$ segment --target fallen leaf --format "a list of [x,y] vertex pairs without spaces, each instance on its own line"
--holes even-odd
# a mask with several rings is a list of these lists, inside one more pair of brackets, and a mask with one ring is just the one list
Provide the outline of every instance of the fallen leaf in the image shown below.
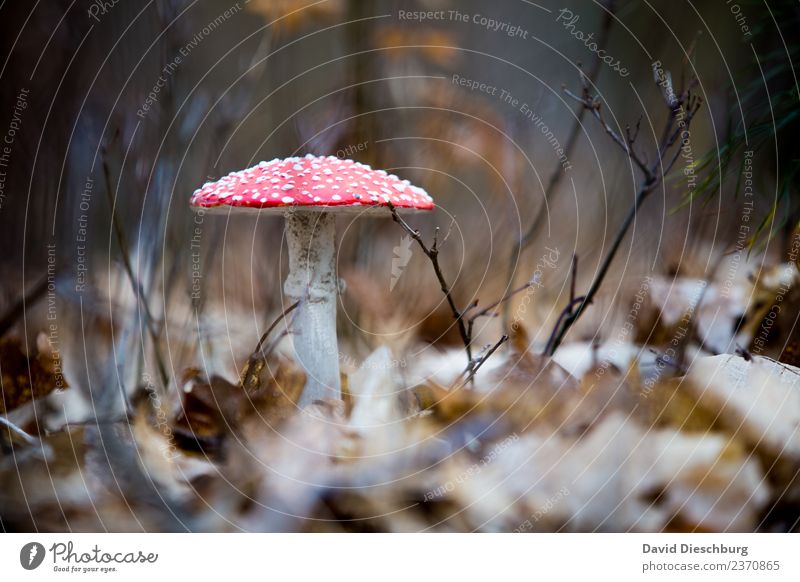
[[43,397],[56,390],[68,388],[68,384],[64,378],[62,371],[60,358],[51,351],[39,351],[32,357],[26,355],[19,339],[13,338],[0,338],[0,369],[2,376],[0,407],[0,414],[5,414],[33,400]]
[[755,447],[763,450],[776,457],[787,456],[800,461],[800,369],[762,357],[755,357],[748,360],[737,355],[726,354],[717,356],[701,358],[694,362],[689,371],[687,387],[699,404],[710,410],[716,411],[722,421],[736,433],[740,433]]

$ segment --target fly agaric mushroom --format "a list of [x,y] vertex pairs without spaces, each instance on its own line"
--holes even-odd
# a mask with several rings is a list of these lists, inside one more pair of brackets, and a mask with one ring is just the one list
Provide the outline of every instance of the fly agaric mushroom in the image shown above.
[[373,216],[387,213],[391,204],[399,213],[434,209],[433,200],[425,191],[394,175],[348,159],[307,155],[263,162],[251,168],[232,173],[195,191],[191,199],[191,207],[205,211],[254,211],[285,214],[289,261],[289,272],[283,291],[294,301],[299,301],[294,322],[293,338],[296,354],[308,378],[299,404],[307,404],[325,396],[340,398],[339,354],[336,331],[336,304],[339,285],[335,263],[335,214]]

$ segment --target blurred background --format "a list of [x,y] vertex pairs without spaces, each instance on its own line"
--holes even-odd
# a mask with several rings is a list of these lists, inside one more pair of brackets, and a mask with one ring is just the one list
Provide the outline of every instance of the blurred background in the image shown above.
[[[204,183],[265,160],[309,153],[351,158],[397,174],[426,189],[438,205],[434,213],[408,218],[429,242],[436,227],[450,233],[440,255],[459,306],[496,300],[533,278],[538,282],[532,302],[515,295],[498,315],[477,323],[475,345],[493,344],[513,317],[523,324],[526,347],[540,351],[570,296],[573,255],[578,258],[574,286],[580,291],[590,284],[639,189],[641,174],[601,125],[562,89],[581,93],[583,71],[609,125],[621,133],[640,122],[636,147],[652,162],[668,108],[654,78],[654,61],[670,73],[676,87],[694,75],[703,104],[691,126],[690,151],[641,206],[595,302],[569,334],[566,341],[602,344],[615,334],[644,278],[746,282],[760,271],[788,260],[797,213],[793,176],[798,162],[790,136],[797,127],[794,66],[797,8],[795,4],[702,2],[569,1],[361,0],[47,1],[7,0],[0,5],[0,130],[5,136],[0,214],[0,307],[6,352],[20,358],[49,352],[71,387],[39,405],[49,431],[69,423],[110,422],[133,411],[143,387],[169,400],[193,373],[235,381],[266,327],[289,305],[281,292],[287,264],[280,216],[194,215],[187,204],[191,193]],[[339,222],[338,270],[348,285],[339,305],[339,334],[345,369],[355,369],[374,348],[388,344],[397,358],[429,358],[460,347],[458,333],[429,264],[416,247],[394,286],[391,266],[405,243],[403,231],[389,219],[343,220]],[[737,300],[713,353],[736,350],[734,335],[752,306]],[[795,312],[768,352],[778,358],[793,338]],[[135,453],[107,436],[112,464]],[[745,195],[744,152],[753,150],[751,196]],[[140,473],[141,494],[156,486]]]

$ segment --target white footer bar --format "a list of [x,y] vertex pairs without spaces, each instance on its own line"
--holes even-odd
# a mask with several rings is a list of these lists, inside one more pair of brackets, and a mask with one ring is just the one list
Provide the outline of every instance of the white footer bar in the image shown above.
[[241,580],[313,580],[357,582],[367,580],[414,582],[439,579],[490,582],[521,579],[551,579],[570,580],[599,575],[615,580],[800,580],[800,537],[790,534],[403,534],[366,535],[348,534],[4,534],[0,535],[0,571],[4,580],[76,580],[85,578],[121,581],[166,580],[168,576],[185,576],[187,581],[237,582]]

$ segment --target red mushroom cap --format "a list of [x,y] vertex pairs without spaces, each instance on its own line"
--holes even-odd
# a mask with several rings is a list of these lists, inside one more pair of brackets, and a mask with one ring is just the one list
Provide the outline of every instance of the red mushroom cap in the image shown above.
[[292,207],[340,209],[388,206],[389,202],[399,209],[430,210],[434,208],[433,200],[424,190],[382,170],[373,170],[367,165],[347,159],[341,159],[332,156],[322,157],[307,155],[263,162],[253,167],[230,174],[195,191],[191,198],[191,206],[202,208],[231,207],[245,209],[279,209],[284,211]]

